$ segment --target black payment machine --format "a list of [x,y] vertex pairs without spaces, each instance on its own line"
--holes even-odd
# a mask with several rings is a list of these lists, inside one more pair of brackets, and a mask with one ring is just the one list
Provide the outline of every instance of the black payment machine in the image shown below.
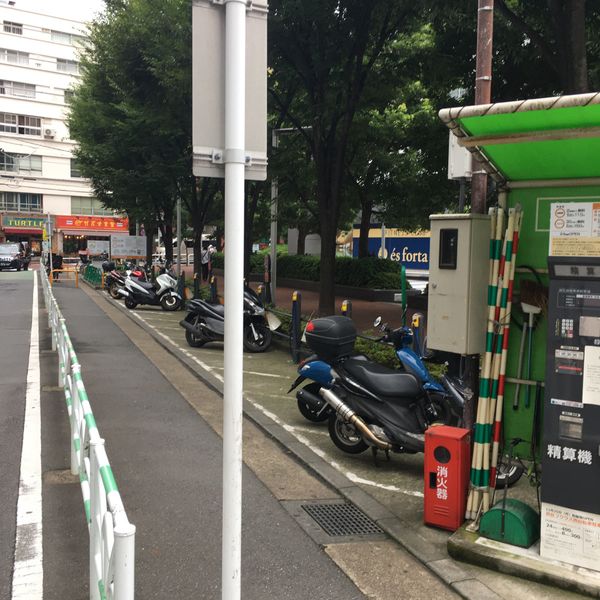
[[549,270],[548,327],[542,455],[542,555],[591,568],[588,558],[600,569],[600,516],[600,257],[548,257]]

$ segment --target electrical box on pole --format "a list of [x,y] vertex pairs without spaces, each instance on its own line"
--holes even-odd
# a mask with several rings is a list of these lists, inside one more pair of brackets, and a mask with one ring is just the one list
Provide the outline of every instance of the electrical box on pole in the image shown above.
[[[195,176],[225,178],[225,14],[222,0],[193,0],[192,20],[193,32],[192,54],[193,58],[193,172]],[[245,101],[246,106],[245,151],[245,180],[266,180],[267,154],[267,25],[268,3],[264,0],[254,0],[246,6],[246,88]]]

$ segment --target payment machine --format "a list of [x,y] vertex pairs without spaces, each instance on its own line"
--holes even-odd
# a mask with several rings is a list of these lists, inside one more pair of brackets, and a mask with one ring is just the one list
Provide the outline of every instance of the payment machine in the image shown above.
[[549,277],[548,330],[542,456],[542,497],[541,556],[596,570],[600,570],[600,257],[549,257]]

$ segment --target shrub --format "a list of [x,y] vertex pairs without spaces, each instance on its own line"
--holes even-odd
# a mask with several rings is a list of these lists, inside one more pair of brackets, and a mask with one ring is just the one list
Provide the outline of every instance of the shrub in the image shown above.
[[[357,287],[380,289],[400,289],[401,285],[400,276],[401,269],[398,263],[373,257],[362,258],[336,257],[335,284]],[[277,263],[277,273],[280,278],[296,279],[308,281],[319,281],[320,273],[320,257],[316,256],[278,254]],[[262,273],[264,269],[264,253],[256,253],[251,256],[250,263],[250,273]],[[215,253],[212,258],[213,268],[224,269],[224,257],[222,253]]]

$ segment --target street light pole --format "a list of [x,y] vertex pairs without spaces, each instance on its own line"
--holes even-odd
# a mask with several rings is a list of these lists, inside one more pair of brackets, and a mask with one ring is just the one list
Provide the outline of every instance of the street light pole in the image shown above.
[[176,215],[177,237],[177,276],[179,280],[181,273],[181,244],[182,240],[181,229],[181,198],[177,198]]
[[[271,297],[273,304],[276,304],[277,272],[277,250],[278,228],[278,177],[273,177],[271,185],[271,203],[270,256],[271,270],[270,275]],[[272,148],[277,148],[279,145],[279,139],[280,135],[294,132],[299,130],[296,128],[277,128],[272,130]],[[311,131],[313,126],[306,126],[299,128],[303,131]]]

